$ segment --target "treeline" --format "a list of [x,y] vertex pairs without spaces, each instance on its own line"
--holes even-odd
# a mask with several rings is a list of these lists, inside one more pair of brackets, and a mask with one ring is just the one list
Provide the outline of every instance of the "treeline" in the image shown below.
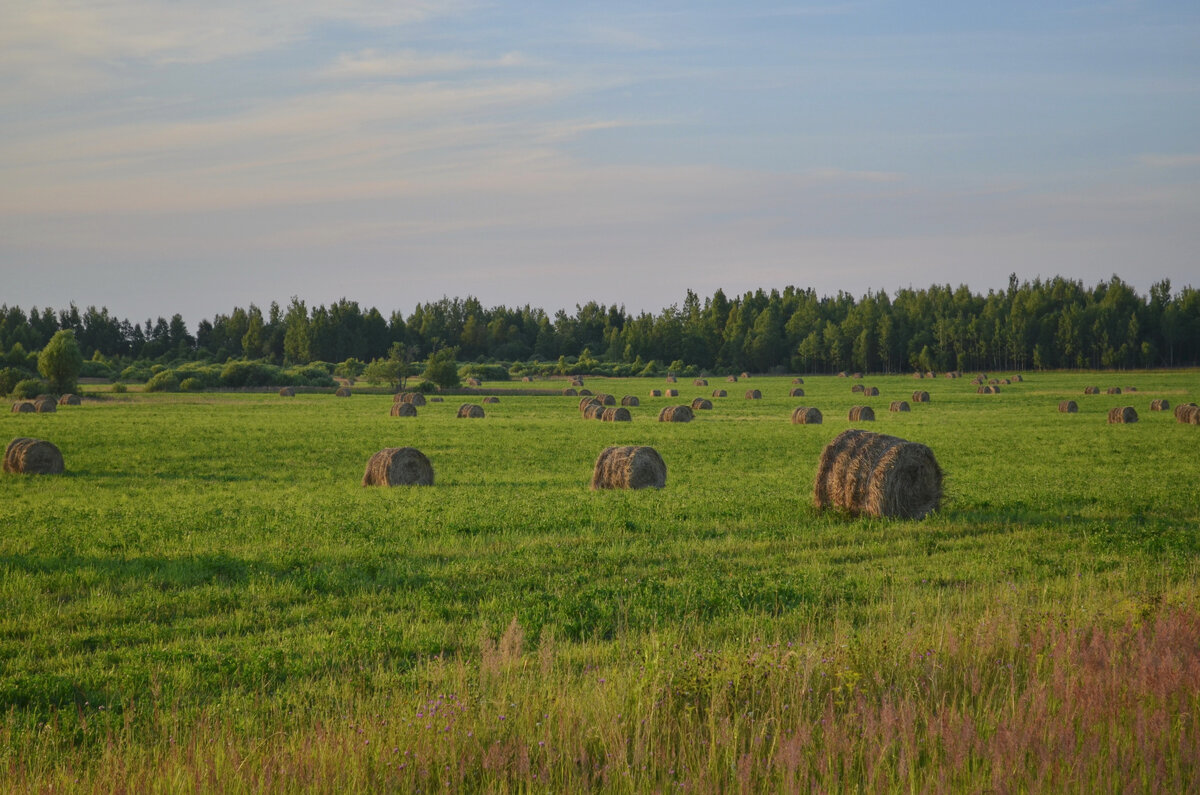
[[728,297],[720,290],[703,300],[689,289],[683,302],[651,315],[591,302],[551,316],[536,307],[484,307],[473,297],[420,303],[408,317],[394,310],[388,316],[349,300],[310,307],[295,297],[285,307],[273,302],[265,311],[253,305],[200,321],[193,335],[181,315],[138,322],[115,318],[104,308],[30,309],[0,305],[0,347],[10,364],[38,350],[60,329],[72,329],[85,358],[117,370],[145,362],[257,360],[279,366],[384,359],[398,342],[411,361],[444,349],[456,349],[459,362],[549,363],[632,374],[670,368],[714,371],[796,372],[946,370],[1020,370],[1050,368],[1133,368],[1200,364],[1200,291],[1189,286],[1175,292],[1165,279],[1143,297],[1117,276],[1091,287],[1065,278],[1019,282],[1013,275],[1007,289],[979,294],[964,286],[935,285],[927,288],[819,296],[811,289],[792,287]]

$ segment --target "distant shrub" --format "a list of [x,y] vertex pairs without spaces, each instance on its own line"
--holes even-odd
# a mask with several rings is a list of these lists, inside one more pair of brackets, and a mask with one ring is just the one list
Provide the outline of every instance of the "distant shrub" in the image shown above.
[[16,367],[6,367],[0,370],[0,394],[7,395],[12,393],[18,383],[31,377],[32,373],[24,369]]
[[144,364],[133,364],[122,370],[119,376],[121,380],[139,382],[146,382],[153,374],[150,368]]
[[205,387],[204,383],[199,379],[194,377],[190,377],[182,380],[179,384],[179,389],[186,392],[197,392],[202,391]]
[[336,383],[328,371],[319,365],[305,365],[292,367],[282,371],[283,384],[290,385],[306,386],[333,387]]
[[222,367],[218,365],[201,362],[188,362],[180,365],[173,370],[181,382],[181,388],[184,388],[182,382],[189,380],[197,380],[202,388],[216,387],[220,382]]
[[83,362],[79,373],[80,377],[91,378],[103,378],[110,379],[114,377],[114,372],[112,367],[104,361],[88,360]]
[[467,364],[459,369],[459,376],[463,379],[474,378],[481,381],[510,381],[510,371],[500,364]]
[[16,397],[23,399],[34,399],[37,395],[49,392],[49,384],[41,379],[27,378],[16,383],[12,390],[12,394]]
[[127,386],[123,383],[118,382],[113,384],[111,391],[116,394],[125,394],[128,390]]
[[180,383],[178,378],[173,371],[167,370],[162,370],[150,378],[145,385],[145,391],[150,392],[172,392],[177,391],[180,387]]
[[220,374],[220,385],[230,387],[261,386],[275,386],[284,385],[284,377],[281,369],[261,361],[232,360],[226,363]]
[[150,366],[149,370],[152,375],[156,375],[168,369],[166,365],[156,363]]

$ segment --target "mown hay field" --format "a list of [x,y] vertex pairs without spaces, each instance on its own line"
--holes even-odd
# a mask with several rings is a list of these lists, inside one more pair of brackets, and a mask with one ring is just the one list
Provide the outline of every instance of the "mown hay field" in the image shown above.
[[[1200,428],[1148,407],[1158,397],[1175,405],[1200,399],[1200,373],[1032,374],[995,395],[978,395],[968,378],[922,381],[932,401],[889,413],[889,402],[912,396],[911,376],[869,377],[878,397],[852,393],[846,378],[805,376],[805,397],[790,398],[791,377],[751,377],[763,399],[711,398],[712,390],[679,382],[680,397],[646,397],[662,380],[585,378],[591,391],[641,397],[628,424],[580,419],[577,397],[506,395],[479,420],[455,420],[459,397],[420,407],[416,418],[390,417],[390,394],[312,394],[96,395],[53,413],[0,416],[0,442],[27,436],[54,442],[65,457],[63,476],[0,476],[0,779],[3,788],[497,791],[804,790],[816,788],[1060,790],[1136,783],[1181,792],[1200,783],[1200,488]],[[945,473],[943,509],[923,522],[858,519],[812,507],[812,483],[823,446],[852,426],[927,444]],[[668,470],[665,489],[589,490],[595,458],[609,445],[651,445]],[[362,488],[367,459],[388,447],[417,447],[436,471],[431,487]],[[659,410],[703,395],[715,404],[688,423],[658,423]],[[1109,425],[1109,408],[1135,405],[1137,424]],[[1138,387],[1132,395],[1082,394],[1093,383]],[[819,408],[822,424],[792,425],[797,405]],[[876,421],[849,423],[852,405],[872,405]],[[1120,671],[1121,692],[1100,691]],[[1077,414],[1057,411],[1064,399],[1078,402]]]

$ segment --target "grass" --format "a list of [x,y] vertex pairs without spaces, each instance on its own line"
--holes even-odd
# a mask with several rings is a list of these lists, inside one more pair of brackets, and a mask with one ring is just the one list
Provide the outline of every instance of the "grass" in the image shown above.
[[[582,421],[576,397],[502,396],[482,420],[455,420],[461,396],[420,408],[417,419],[388,417],[388,395],[128,395],[42,415],[3,415],[0,439],[30,435],[56,442],[67,460],[64,478],[0,477],[0,781],[10,790],[329,790],[648,791],[969,790],[1184,791],[1200,784],[1198,589],[1200,439],[1169,412],[1149,412],[1150,399],[1197,400],[1198,373],[1035,374],[992,396],[962,380],[867,377],[880,396],[851,395],[849,379],[806,377],[804,398],[789,398],[790,378],[764,378],[700,388],[681,378],[679,398],[649,398],[661,381],[587,379],[590,390],[639,396],[632,424]],[[930,445],[948,476],[944,510],[925,522],[891,522],[816,513],[809,497],[817,459],[856,403],[875,407],[873,429]],[[588,492],[592,463],[608,444],[652,444],[665,458],[669,479],[663,492]],[[417,446],[436,469],[434,488],[364,489],[358,485],[366,461],[378,448]],[[690,424],[654,423],[660,407],[729,389]],[[790,411],[801,403],[822,409],[824,425],[791,426]],[[1135,405],[1138,424],[1107,426],[1108,407]],[[888,403],[928,389],[932,402],[890,414]],[[1138,386],[1134,394],[1083,396],[1088,384]],[[1063,398],[1079,402],[1079,414],[1056,413]]]

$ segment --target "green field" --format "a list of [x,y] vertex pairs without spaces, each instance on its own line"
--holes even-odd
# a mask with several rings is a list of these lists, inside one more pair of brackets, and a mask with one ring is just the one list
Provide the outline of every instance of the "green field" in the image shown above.
[[[1200,787],[1200,428],[1149,410],[1150,400],[1200,401],[1200,373],[1034,374],[989,396],[966,380],[867,377],[880,396],[851,395],[849,378],[805,377],[805,398],[789,398],[790,376],[679,385],[680,398],[649,398],[662,379],[586,379],[589,390],[640,397],[631,424],[582,420],[576,397],[503,395],[482,420],[455,419],[461,396],[419,408],[418,418],[390,418],[390,394],[96,395],[78,408],[0,417],[0,441],[27,435],[54,441],[66,459],[65,477],[0,476],[0,788],[116,790],[806,791],[810,790],[1183,791]],[[846,427],[851,405],[872,405],[877,421],[856,425],[929,445],[947,476],[942,511],[924,522],[854,519],[812,508],[811,487],[821,449]],[[606,445],[652,444],[668,465],[665,490],[589,492],[592,463]],[[431,488],[366,489],[358,485],[367,459],[379,448],[414,445],[431,459],[437,479]],[[656,423],[657,410],[718,389],[730,391],[689,424]],[[789,414],[798,404],[819,407],[823,425],[792,426]],[[1138,424],[1107,425],[1108,407],[1134,405]],[[886,410],[919,388],[933,398],[903,414]],[[1082,395],[1086,385],[1136,387],[1122,396]],[[1077,400],[1079,414],[1056,412],[1064,398]]]

